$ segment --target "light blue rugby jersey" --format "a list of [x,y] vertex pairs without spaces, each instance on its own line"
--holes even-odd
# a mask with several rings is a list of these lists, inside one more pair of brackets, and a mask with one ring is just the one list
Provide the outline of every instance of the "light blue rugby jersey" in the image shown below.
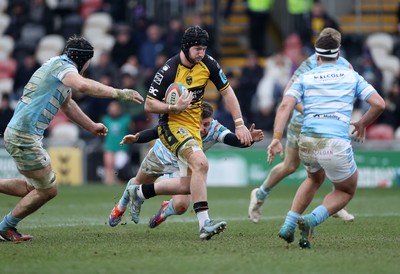
[[[294,73],[291,79],[294,82],[304,73],[313,69],[317,67],[318,65],[317,66],[316,54],[313,54],[303,62],[300,66]],[[296,110],[294,110],[291,119],[290,123],[295,124],[301,125],[303,122],[303,117],[302,113],[301,113]],[[340,56],[336,63],[350,68],[350,64],[345,58],[341,57]]]
[[[203,151],[205,151],[211,147],[218,142],[222,143],[226,135],[231,132],[231,131],[221,124],[216,120],[212,120],[208,134],[202,138],[203,147]],[[157,156],[161,161],[165,165],[173,165],[178,167],[177,157],[165,147],[159,139],[157,139],[153,147],[153,150]]]
[[295,98],[298,102],[302,101],[304,105],[304,121],[301,133],[307,136],[349,139],[349,125],[352,115],[354,98],[362,100],[367,100],[376,90],[356,72],[349,68],[339,64],[323,64],[303,74],[298,79],[287,92],[286,94]]
[[206,151],[218,142],[223,143],[223,141],[226,135],[231,132],[231,131],[221,124],[216,120],[213,119],[211,123],[210,128],[207,135],[204,137],[202,137],[203,151]]
[[10,128],[36,135],[42,136],[57,112],[71,91],[71,89],[62,84],[62,80],[68,72],[74,71],[78,73],[77,69],[65,54],[51,58],[46,62],[33,74],[28,83],[24,86],[23,94],[17,104],[13,117],[8,125]]

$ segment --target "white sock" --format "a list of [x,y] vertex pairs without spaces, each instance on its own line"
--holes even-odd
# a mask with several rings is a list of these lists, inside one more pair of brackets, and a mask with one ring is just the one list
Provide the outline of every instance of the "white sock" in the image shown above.
[[203,210],[205,211],[201,211],[196,214],[198,219],[199,225],[200,230],[204,225],[205,221],[209,219],[208,210]]
[[142,185],[139,185],[138,189],[137,187],[137,194],[140,199],[144,201],[145,199],[142,189]]

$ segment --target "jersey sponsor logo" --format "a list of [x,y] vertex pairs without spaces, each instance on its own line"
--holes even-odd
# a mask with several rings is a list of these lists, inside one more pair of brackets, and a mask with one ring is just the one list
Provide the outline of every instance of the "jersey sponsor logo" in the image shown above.
[[[310,114],[304,117],[307,119],[311,117],[314,118],[325,118],[338,120],[342,121],[346,123],[348,123],[350,122],[350,118],[344,114],[337,112],[333,112],[335,113],[316,114]],[[340,108],[343,109],[344,109],[344,107]]]
[[343,73],[326,73],[328,74],[324,74],[314,75],[314,80],[319,80],[321,81],[335,79],[342,78],[346,75]]
[[156,95],[158,92],[159,91],[152,86],[150,86],[149,93],[150,94],[154,96],[154,97],[158,96]]
[[333,119],[331,118],[338,120],[340,120],[340,117],[336,116],[338,115],[332,114],[314,114],[313,117],[316,118],[328,118]]
[[170,68],[169,65],[165,65],[162,67],[162,71],[165,72]]
[[160,85],[162,80],[164,76],[158,72],[157,72],[153,80],[153,82],[159,85]]
[[185,128],[179,128],[177,131],[178,134],[185,135],[189,133],[189,131]]
[[193,76],[187,76],[186,79],[186,83],[189,85],[191,85],[193,80],[192,77]]
[[221,81],[225,84],[226,84],[228,80],[227,79],[227,78],[222,70],[219,71],[219,75],[221,79]]
[[332,155],[334,154],[333,150],[328,148],[324,148],[320,150],[308,148],[303,148],[302,147],[301,152],[305,154],[322,155]]
[[191,91],[193,95],[193,100],[197,100],[202,95],[204,91],[204,89],[197,89],[195,90],[191,90]]

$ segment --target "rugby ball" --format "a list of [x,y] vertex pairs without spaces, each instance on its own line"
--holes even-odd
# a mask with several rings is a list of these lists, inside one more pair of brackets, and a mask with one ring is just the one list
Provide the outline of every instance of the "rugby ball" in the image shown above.
[[183,95],[185,96],[188,94],[188,90],[185,85],[179,83],[173,82],[167,89],[165,95],[165,101],[166,103],[174,105],[178,101],[179,97]]

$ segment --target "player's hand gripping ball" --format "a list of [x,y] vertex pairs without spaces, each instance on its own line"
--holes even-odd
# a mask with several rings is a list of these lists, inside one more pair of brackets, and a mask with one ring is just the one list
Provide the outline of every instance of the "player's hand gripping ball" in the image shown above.
[[181,95],[186,96],[188,95],[188,89],[182,84],[174,82],[167,88],[165,95],[165,102],[172,105],[175,105]]

